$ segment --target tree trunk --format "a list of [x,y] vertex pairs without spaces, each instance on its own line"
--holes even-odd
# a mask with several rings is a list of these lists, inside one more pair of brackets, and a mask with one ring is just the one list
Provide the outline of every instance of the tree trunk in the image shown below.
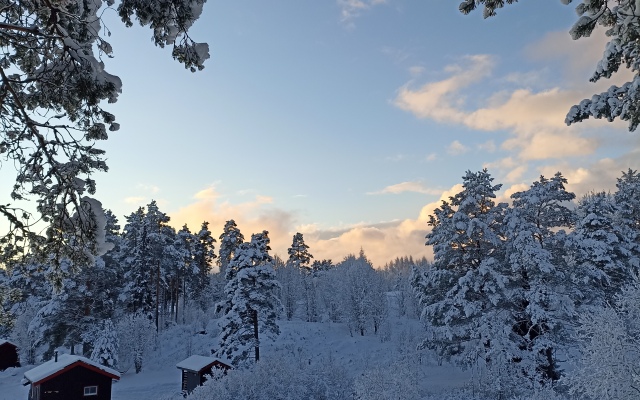
[[155,304],[155,322],[157,333],[159,330],[159,309],[158,311],[159,305],[159,284],[160,272],[159,263],[156,269],[156,283]]
[[260,357],[259,340],[258,319],[258,314],[256,310],[252,310],[253,326],[254,333],[255,347],[255,361],[258,362]]

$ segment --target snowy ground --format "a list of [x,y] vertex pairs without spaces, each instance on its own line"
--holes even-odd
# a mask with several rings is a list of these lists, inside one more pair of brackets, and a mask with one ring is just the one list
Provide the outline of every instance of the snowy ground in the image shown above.
[[[400,318],[392,318],[377,335],[351,336],[346,324],[324,323],[309,323],[298,321],[279,321],[282,333],[275,342],[265,344],[262,357],[267,357],[286,354],[306,363],[320,363],[330,361],[342,366],[355,377],[372,366],[389,365],[400,357],[414,357],[418,363],[424,389],[430,393],[439,393],[468,385],[471,373],[461,371],[450,366],[438,366],[436,361],[427,353],[416,353],[415,344],[422,334],[422,328],[417,321]],[[183,339],[177,340],[164,339],[162,350],[150,355],[141,374],[135,374],[132,369],[123,374],[120,381],[113,385],[112,400],[154,400],[173,393],[178,393],[180,389],[180,372],[174,365],[187,357],[190,349],[195,354],[208,355],[207,349],[215,342],[215,332],[211,332],[207,335],[194,335],[186,347]],[[28,387],[21,386],[20,382],[27,367],[22,367],[0,372],[0,400],[14,400],[27,399]]]

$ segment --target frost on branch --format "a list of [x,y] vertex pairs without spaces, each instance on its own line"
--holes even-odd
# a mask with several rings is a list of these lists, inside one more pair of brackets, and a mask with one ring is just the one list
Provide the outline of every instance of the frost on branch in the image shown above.
[[[85,196],[95,194],[96,184],[91,177],[96,171],[107,171],[103,150],[96,147],[96,141],[108,139],[108,133],[120,129],[115,116],[104,109],[103,105],[117,101],[122,89],[122,81],[106,71],[104,61],[114,55],[111,44],[101,36],[104,32],[101,17],[106,8],[114,5],[114,0],[77,0],[53,1],[45,0],[19,1],[0,0],[0,156],[4,173],[14,173],[15,181],[6,196],[12,203],[0,205],[0,213],[9,228],[0,235],[0,262],[8,264],[28,253],[54,265],[53,271],[60,270],[60,258],[70,257],[75,265],[83,259],[90,262],[92,258],[87,252],[102,251],[96,209]],[[122,0],[117,6],[118,13],[128,26],[135,20],[151,27],[156,45],[174,44],[174,58],[193,71],[203,68],[203,63],[208,57],[208,45],[194,42],[188,35],[189,29],[202,12],[203,0]],[[31,200],[35,206],[26,205]]]

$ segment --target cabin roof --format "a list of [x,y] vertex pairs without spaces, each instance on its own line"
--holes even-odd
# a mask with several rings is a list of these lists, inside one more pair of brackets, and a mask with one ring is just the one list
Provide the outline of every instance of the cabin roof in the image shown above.
[[193,355],[175,365],[177,368],[197,372],[217,362],[226,366],[231,367],[231,363],[227,361],[212,357],[203,356],[197,355]]
[[17,347],[17,345],[9,341],[10,340],[2,339],[0,337],[0,346],[7,344],[12,345],[12,346]]
[[79,365],[117,380],[120,376],[119,372],[104,366],[84,357],[66,354],[58,355],[57,362],[53,359],[46,362],[24,373],[25,380],[33,384],[39,384],[60,374],[78,365]]

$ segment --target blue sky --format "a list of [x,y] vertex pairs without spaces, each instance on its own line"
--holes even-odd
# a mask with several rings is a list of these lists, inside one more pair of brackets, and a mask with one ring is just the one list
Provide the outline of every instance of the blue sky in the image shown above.
[[612,189],[621,170],[638,167],[639,135],[627,133],[625,124],[592,121],[568,128],[562,123],[569,107],[612,83],[592,84],[587,81],[606,41],[601,32],[589,40],[572,41],[567,32],[576,18],[573,5],[563,6],[560,1],[524,2],[500,10],[497,17],[483,21],[481,11],[465,17],[458,12],[456,1],[355,0],[303,1],[209,1],[191,33],[195,40],[209,43],[211,56],[202,72],[190,73],[170,58],[170,49],[154,48],[147,28],[126,29],[115,20],[115,12],[105,13],[115,58],[107,61],[107,70],[123,78],[123,93],[111,109],[121,126],[102,147],[107,150],[110,172],[98,175],[98,198],[124,222],[124,216],[155,198],[177,227],[187,223],[194,231],[202,220],[209,221],[216,237],[227,219],[234,219],[246,237],[265,228],[271,232],[273,250],[283,256],[295,231],[302,231],[314,257],[339,259],[362,248],[378,266],[400,255],[430,255],[424,244],[427,217],[442,197],[454,193],[465,171],[488,167],[497,181],[505,184],[504,196],[525,188],[540,175],[563,171],[576,193]]

